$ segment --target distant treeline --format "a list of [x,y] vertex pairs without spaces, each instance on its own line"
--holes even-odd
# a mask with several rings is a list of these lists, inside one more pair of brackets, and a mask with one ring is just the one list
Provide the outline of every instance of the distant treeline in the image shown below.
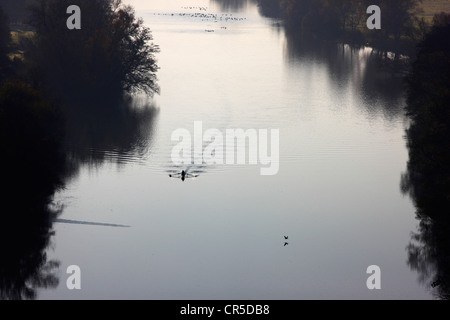
[[[275,17],[283,19],[287,28],[297,31],[299,36],[338,40],[354,44],[369,45],[382,52],[392,52],[396,54],[414,55],[416,44],[423,39],[424,35],[429,31],[429,27],[423,18],[418,18],[421,11],[421,0],[257,0],[262,14],[269,17]],[[366,11],[370,5],[378,5],[381,10],[381,30],[369,30],[365,24],[369,16]]]

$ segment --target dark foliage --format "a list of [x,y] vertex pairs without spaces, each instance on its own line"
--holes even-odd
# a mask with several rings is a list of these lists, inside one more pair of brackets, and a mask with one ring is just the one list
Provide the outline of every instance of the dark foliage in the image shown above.
[[19,189],[26,194],[33,195],[29,200],[31,203],[47,197],[53,193],[55,183],[59,182],[59,175],[61,171],[61,161],[62,121],[59,111],[38,92],[25,83],[18,81],[8,81],[0,90],[0,149],[2,153],[0,164],[0,168],[17,168],[18,170],[7,169],[2,175],[2,180],[8,184],[8,190],[3,192],[4,195],[9,189],[14,190],[12,196]]
[[[261,13],[270,17],[282,17],[287,28],[295,31],[303,37],[342,41],[356,45],[367,44],[383,52],[396,52],[396,59],[401,54],[413,55],[415,51],[415,44],[423,38],[425,27],[423,21],[419,21],[417,17],[421,0],[291,0],[257,0]],[[381,30],[369,30],[366,26],[366,21],[369,16],[366,11],[370,5],[378,5],[382,13],[382,25]]]
[[9,52],[11,40],[11,36],[7,17],[0,6],[0,83],[8,77],[10,73],[10,63],[9,59],[7,55]]
[[[414,64],[412,73],[408,80],[409,89],[408,94],[407,112],[413,122],[407,133],[410,154],[408,178],[414,186],[414,190],[411,190],[417,199],[419,208],[423,208],[429,216],[436,217],[447,216],[450,202],[450,112],[449,104],[450,98],[450,45],[448,41],[450,34],[450,25],[435,27],[420,45],[417,59]],[[435,192],[425,192],[429,190],[441,190],[443,194]]]
[[18,81],[7,81],[0,89],[0,168],[2,168],[2,191],[0,195],[1,210],[0,215],[0,248],[2,255],[0,266],[0,299],[32,299],[36,297],[36,287],[54,287],[59,283],[55,273],[58,263],[54,261],[48,261],[45,253],[52,234],[51,222],[57,211],[49,209],[51,197],[55,190],[62,186],[61,180],[64,164],[60,146],[61,134],[61,120],[58,111],[37,91],[26,84]]
[[263,16],[275,18],[279,18],[283,17],[283,12],[281,4],[279,0],[257,0],[257,2],[260,12]]
[[25,23],[27,19],[29,13],[27,9],[30,5],[36,2],[38,0],[1,0],[0,5],[8,16],[10,21],[13,23]]
[[[31,73],[35,82],[41,86],[45,85],[61,96],[68,95],[68,99],[75,99],[75,96],[112,95],[119,95],[125,92],[143,91],[151,95],[159,92],[156,75],[157,69],[155,55],[159,50],[158,46],[149,42],[153,39],[150,30],[143,26],[143,19],[136,19],[133,9],[129,6],[122,6],[120,0],[40,0],[32,10],[31,23],[36,29],[36,37],[30,42],[25,56],[30,65]],[[78,5],[81,9],[81,30],[69,30],[66,25],[67,17],[66,10],[69,5]]]
[[402,177],[402,191],[410,195],[415,204],[420,225],[418,232],[413,237],[408,249],[408,263],[411,268],[418,271],[422,280],[435,290],[437,297],[450,300],[450,156],[450,44],[448,40],[450,36],[450,24],[444,22],[450,19],[441,17],[435,18],[435,26],[419,46],[419,52],[408,81],[408,97],[406,110],[412,121],[411,125],[407,132],[409,159],[407,171]]

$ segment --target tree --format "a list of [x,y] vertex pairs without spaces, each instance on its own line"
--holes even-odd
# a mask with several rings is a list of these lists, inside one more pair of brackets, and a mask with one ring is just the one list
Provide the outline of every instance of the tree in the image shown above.
[[[395,66],[402,65],[399,62],[401,55],[413,56],[415,52],[415,46],[423,37],[427,30],[426,22],[417,16],[421,12],[420,3],[424,0],[301,0],[278,0],[286,25],[290,30],[302,35],[312,35],[320,39],[328,38],[354,42],[361,44],[368,44],[376,49],[380,55],[386,57],[389,52],[394,52]],[[371,5],[378,5],[381,9],[381,30],[368,30],[365,23],[368,16],[366,10]],[[273,4],[274,0],[258,0],[261,5],[266,2]]]
[[[408,81],[408,97],[407,112],[413,122],[411,132],[415,137],[420,139],[424,144],[441,142],[446,144],[442,151],[448,154],[450,145],[450,110],[449,106],[450,96],[450,44],[448,41],[450,34],[450,24],[443,25],[439,24],[434,26],[431,31],[419,45],[419,50],[417,58],[413,65],[413,69]],[[438,153],[440,148],[436,148]],[[426,154],[423,158],[427,158]]]
[[[121,0],[39,0],[32,10],[31,23],[36,29],[36,37],[29,46],[25,56],[35,77],[35,81],[49,85],[64,95],[69,94],[84,95],[92,97],[95,93],[114,93],[119,94],[126,92],[143,91],[150,95],[159,92],[156,75],[158,68],[155,55],[159,50],[158,46],[152,43],[151,30],[143,25],[143,20],[136,18],[132,7],[122,5]],[[82,30],[69,30],[66,26],[66,10],[69,5],[76,5],[81,8],[82,16]]]
[[450,24],[450,14],[446,14],[445,12],[440,12],[442,13],[436,14],[433,18],[433,25],[435,28],[440,27],[445,27],[445,26]]
[[154,57],[154,53],[158,51],[158,47],[147,43],[152,40],[150,29],[143,27],[143,20],[139,19],[136,21],[133,10],[129,5],[117,11],[113,18],[111,26],[112,38],[112,43],[118,45],[110,49],[116,48],[118,52],[112,65],[117,67],[115,70],[116,74],[112,75],[122,80],[121,84],[125,91],[141,90],[148,93],[155,92],[159,92],[159,88],[157,87],[155,74],[158,69]]
[[260,12],[263,16],[277,18],[281,17],[283,15],[281,6],[280,1],[281,0],[257,0],[258,7],[260,11]]
[[301,27],[303,22],[304,17],[308,14],[313,12],[313,10],[317,7],[317,3],[313,0],[281,0],[281,6],[283,10],[286,17],[286,20],[288,24],[294,27]]
[[400,41],[401,37],[405,36],[407,37],[411,35],[414,28],[415,19],[416,15],[420,12],[419,5],[423,0],[383,0],[380,5],[382,16],[382,30],[385,30],[387,36],[392,36],[395,42]]
[[418,30],[419,22],[417,15],[421,12],[420,4],[423,0],[374,0],[372,4],[380,6],[381,12],[381,30],[366,31],[370,40],[371,45],[375,47],[384,53],[391,52],[395,53],[395,58],[398,59],[401,54],[412,55],[415,53],[415,46],[417,42],[416,34]]

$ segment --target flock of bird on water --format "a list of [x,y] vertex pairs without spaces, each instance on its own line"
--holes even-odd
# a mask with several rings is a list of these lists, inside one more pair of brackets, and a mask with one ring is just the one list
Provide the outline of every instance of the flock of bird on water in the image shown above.
[[[238,22],[246,20],[248,18],[242,17],[233,16],[233,13],[220,13],[222,14],[214,13],[207,13],[208,7],[200,7],[184,6],[180,9],[187,10],[197,10],[201,12],[188,13],[184,12],[174,13],[153,13],[153,15],[158,16],[176,16],[197,19],[201,19],[201,21],[207,21],[217,23],[222,22]],[[215,32],[215,29],[205,29],[205,32]],[[222,26],[219,28],[226,30],[227,28],[226,26]]]

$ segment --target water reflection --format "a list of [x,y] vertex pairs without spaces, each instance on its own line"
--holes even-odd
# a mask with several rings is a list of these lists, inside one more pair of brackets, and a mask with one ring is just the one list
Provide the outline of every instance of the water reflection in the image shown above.
[[2,191],[0,195],[0,250],[2,254],[0,265],[0,299],[34,299],[38,288],[56,287],[58,283],[57,272],[59,262],[47,258],[46,250],[52,239],[52,219],[60,212],[62,208],[50,208],[53,193],[63,186],[64,168],[64,159],[59,138],[61,120],[58,110],[37,91],[21,81],[8,81],[0,89],[0,149],[2,153],[0,164],[2,171]]
[[407,263],[411,269],[416,271],[419,276],[419,283],[430,289],[437,298],[444,299],[450,299],[450,219],[448,213],[450,212],[449,173],[450,150],[445,137],[437,140],[433,135],[430,139],[430,128],[420,123],[414,123],[407,131],[406,137],[408,142],[409,156],[407,171],[401,176],[401,189],[403,193],[410,196],[416,209],[416,218],[419,222],[417,231],[411,235],[411,240],[407,248],[408,258]]
[[252,0],[211,0],[213,3],[219,5],[221,11],[231,11],[235,12],[242,11],[247,7],[250,2],[256,2]]
[[409,156],[406,173],[401,176],[401,190],[410,196],[416,208],[416,217],[419,222],[418,231],[412,235],[410,243],[407,248],[408,256],[408,265],[419,274],[419,281],[431,290],[436,297],[443,299],[450,299],[450,169],[450,142],[448,101],[450,97],[448,87],[448,72],[450,65],[448,58],[450,48],[446,41],[450,35],[450,25],[446,23],[442,25],[436,24],[430,32],[420,44],[416,60],[412,66],[411,75],[407,78],[408,92],[406,110],[411,120],[411,124],[406,133]]
[[[47,259],[47,250],[54,234],[52,220],[61,213],[62,209],[51,206],[51,194],[61,186],[59,182],[52,179],[50,174],[41,181],[33,181],[33,174],[22,176],[23,167],[12,165],[8,167],[1,166],[13,174],[4,174],[2,181],[4,187],[0,196],[0,201],[2,205],[0,219],[0,250],[2,254],[0,265],[0,299],[36,299],[38,289],[47,288],[55,288],[59,282],[57,275],[59,265],[59,261]],[[27,172],[41,169],[30,163]],[[46,194],[36,192],[38,188],[46,189]],[[17,187],[20,183],[23,187]],[[34,186],[28,189],[30,185]]]
[[108,107],[102,108],[89,108],[90,102],[86,103],[80,113],[79,107],[70,107],[67,116],[67,130],[65,142],[68,165],[72,169],[72,173],[76,173],[80,167],[86,165],[92,168],[101,166],[104,162],[115,163],[120,166],[124,164],[143,161],[148,153],[153,139],[154,123],[159,111],[147,98],[125,97],[117,101],[102,101]]
[[198,177],[198,174],[193,174],[188,172],[184,170],[180,171],[182,172],[171,174],[169,174],[169,177],[173,178],[180,179],[183,181],[190,178],[194,178]]
[[[51,218],[58,213],[48,208],[46,204],[36,205],[31,205],[22,199],[17,202],[11,199],[7,202],[2,200],[2,211],[7,214],[16,216],[12,219],[5,219],[2,217],[0,224],[0,249],[2,253],[2,257],[0,265],[0,299],[11,299],[16,300],[37,298],[37,290],[45,288],[55,288],[59,285],[58,272],[60,263],[56,260],[49,260],[47,256],[47,249],[50,244],[53,234]],[[26,199],[25,195],[22,196]]]
[[[58,34],[67,29],[49,28],[57,34],[36,37],[40,40],[49,38],[53,44],[58,43],[57,53],[39,41],[27,41],[25,54],[29,70],[21,76],[24,80],[11,80],[0,84],[0,149],[2,153],[0,160],[3,187],[0,196],[2,207],[0,211],[0,248],[2,255],[0,266],[0,299],[36,299],[40,288],[57,288],[59,282],[58,275],[59,261],[49,259],[48,255],[54,234],[53,222],[123,228],[129,226],[93,221],[82,221],[62,219],[64,204],[56,205],[52,201],[55,193],[63,188],[69,180],[77,176],[82,166],[97,167],[106,162],[121,164],[141,161],[148,153],[153,135],[153,123],[158,112],[147,96],[123,96],[125,86],[119,88],[111,83],[104,70],[88,67],[88,74],[82,66],[88,66],[90,61],[96,61],[95,66],[111,55],[110,51],[83,51],[84,39],[93,39],[92,34],[99,35],[98,29],[93,29],[101,19],[100,11],[92,9],[88,18],[91,27],[83,28],[83,38],[67,38],[68,34]],[[50,9],[47,16],[37,16],[47,22],[57,18]],[[152,73],[148,73],[152,78],[139,79],[138,86],[148,80],[155,84],[156,79]],[[143,30],[139,37],[142,43],[152,38]],[[147,64],[154,73],[158,69],[153,58]],[[72,57],[71,63],[67,64],[67,57]],[[148,51],[141,56],[150,56]],[[113,71],[112,62],[108,69]]]
[[[147,100],[124,98],[119,101],[105,100],[109,108],[96,107],[94,112],[93,104],[87,103],[82,106],[67,104],[66,112],[60,119],[57,112],[41,117],[35,117],[32,123],[23,124],[12,121],[2,121],[6,119],[28,119],[36,111],[33,107],[43,105],[42,110],[53,110],[37,92],[22,83],[11,83],[2,88],[0,95],[0,110],[5,113],[5,118],[0,119],[0,147],[3,151],[0,160],[0,166],[3,170],[2,181],[4,187],[0,196],[2,207],[0,217],[0,248],[2,255],[0,266],[0,299],[36,299],[39,288],[56,288],[59,283],[57,275],[59,265],[58,261],[48,259],[47,255],[53,234],[53,222],[84,224],[113,227],[127,227],[100,222],[79,221],[60,219],[64,207],[52,205],[52,196],[65,185],[69,179],[75,177],[83,165],[97,166],[107,161],[126,163],[142,159],[147,152],[151,141],[153,124],[157,111]],[[59,140],[60,132],[54,128],[58,128],[65,123],[65,149]]]
[[349,91],[357,92],[369,114],[374,114],[380,112],[389,120],[403,115],[403,96],[404,82],[402,77],[394,76],[389,70],[380,70],[380,64],[379,55],[369,47],[353,47],[345,44],[306,38],[295,32],[286,30],[284,55],[289,68],[296,70],[301,68],[301,72],[308,72],[308,68],[303,68],[304,65],[324,65],[333,88],[338,93]]
[[408,171],[402,177],[402,191],[406,194],[410,195],[416,207],[416,217],[420,221],[417,231],[411,235],[411,240],[407,247],[408,258],[407,263],[411,269],[417,272],[419,276],[419,283],[430,289],[437,298],[444,299],[450,299],[450,223],[448,216],[448,212],[450,212],[450,207],[448,203],[448,193],[443,187],[439,188],[435,177],[421,175],[409,164]]
[[[53,222],[112,227],[128,227],[128,226],[100,222],[78,221],[62,219],[63,206],[55,207],[52,203],[52,195],[71,179],[75,177],[84,165],[97,167],[106,162],[113,162],[119,164],[138,161],[146,155],[151,141],[154,120],[158,112],[152,105],[144,100],[127,98],[115,102],[115,106],[104,112],[98,107],[95,112],[77,109],[68,108],[66,123],[67,128],[64,157],[57,157],[59,164],[52,160],[52,168],[58,168],[58,173],[46,170],[47,174],[41,175],[42,169],[40,158],[45,158],[40,154],[36,154],[28,161],[1,161],[2,168],[7,168],[8,174],[4,175],[3,184],[12,188],[1,193],[2,213],[0,217],[0,243],[2,255],[0,266],[0,299],[35,299],[39,289],[57,287],[59,283],[58,274],[59,261],[49,260],[47,254],[53,234]],[[40,193],[36,190],[46,190]],[[16,146],[21,146],[17,141]]]
[[446,300],[450,299],[450,276],[449,263],[450,252],[449,239],[450,225],[448,221],[436,220],[425,217],[421,217],[419,226],[417,232],[413,233],[410,242],[407,247],[408,258],[407,263],[410,268],[418,273],[419,277],[418,282],[432,291],[435,297]]
[[[2,176],[3,186],[0,201],[2,205],[0,217],[0,250],[2,254],[0,265],[0,300],[11,299],[16,300],[37,298],[37,291],[44,288],[56,288],[59,283],[58,275],[59,261],[48,259],[47,251],[54,234],[52,220],[62,212],[62,208],[51,206],[51,195],[62,186],[56,174],[46,171],[48,175],[40,176],[39,173],[43,170],[38,161],[31,157],[26,170],[21,166],[23,162],[19,161],[15,164],[10,162],[8,166],[0,160],[2,169],[8,172]],[[53,168],[62,168],[58,163],[53,162]],[[63,175],[60,171],[57,175]]]

